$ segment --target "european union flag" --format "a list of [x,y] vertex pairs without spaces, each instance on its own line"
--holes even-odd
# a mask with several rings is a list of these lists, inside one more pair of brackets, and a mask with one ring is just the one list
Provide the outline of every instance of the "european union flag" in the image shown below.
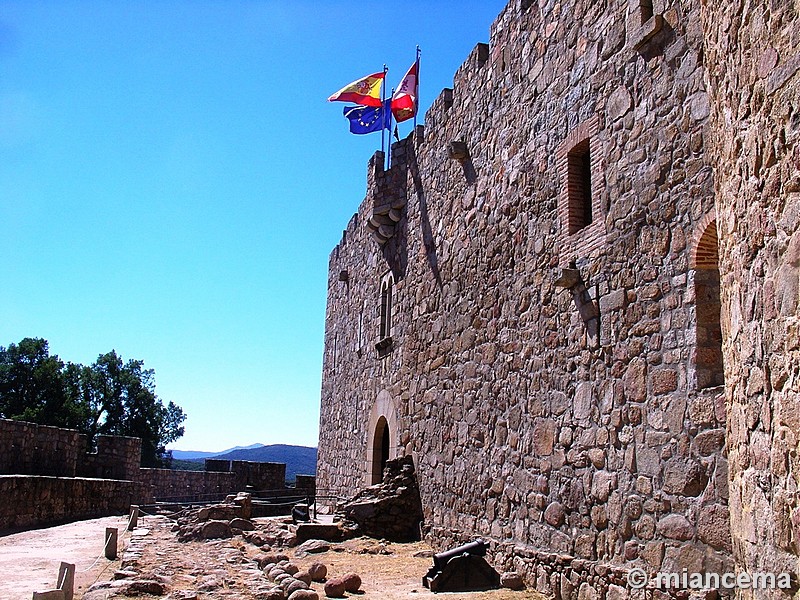
[[354,134],[365,134],[386,129],[390,129],[391,116],[390,105],[391,100],[386,100],[382,107],[357,106],[344,108],[343,113],[350,123],[350,132]]

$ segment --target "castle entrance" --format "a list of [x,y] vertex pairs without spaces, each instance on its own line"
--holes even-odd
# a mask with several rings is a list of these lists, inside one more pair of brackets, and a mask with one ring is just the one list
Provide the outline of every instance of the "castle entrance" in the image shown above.
[[382,481],[384,469],[388,460],[396,458],[399,454],[398,449],[398,432],[397,413],[394,402],[388,391],[382,390],[378,395],[371,409],[367,429],[366,467],[364,473],[364,483],[368,486],[373,485]]
[[378,421],[374,434],[373,445],[373,453],[371,481],[372,484],[381,483],[386,464],[390,457],[389,455],[391,443],[390,442],[390,434],[388,424],[386,418],[381,416]]

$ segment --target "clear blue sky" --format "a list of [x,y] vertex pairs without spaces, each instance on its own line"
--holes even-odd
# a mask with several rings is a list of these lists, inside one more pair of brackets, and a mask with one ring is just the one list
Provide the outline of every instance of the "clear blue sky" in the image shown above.
[[421,117],[477,42],[488,41],[489,26],[506,3],[502,0],[376,2],[233,0],[136,1],[0,0],[0,346],[18,342],[25,337],[43,337],[63,360],[87,364],[114,348],[124,359],[137,358],[156,371],[157,394],[182,406],[188,415],[185,435],[174,448],[213,451],[257,442],[316,445],[328,256],[365,193],[366,162],[380,144],[380,133],[352,136],[341,113],[344,103],[327,103],[325,98],[351,81],[389,66],[388,85],[395,87],[413,61],[416,43],[421,46]]

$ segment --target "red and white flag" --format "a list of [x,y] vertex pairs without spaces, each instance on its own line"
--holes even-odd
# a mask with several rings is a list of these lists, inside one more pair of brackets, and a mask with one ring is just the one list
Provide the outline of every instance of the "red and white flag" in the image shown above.
[[418,77],[419,65],[418,59],[410,68],[404,77],[396,91],[392,97],[391,104],[391,110],[397,122],[402,122],[412,118],[416,115],[418,107],[417,101],[419,81]]

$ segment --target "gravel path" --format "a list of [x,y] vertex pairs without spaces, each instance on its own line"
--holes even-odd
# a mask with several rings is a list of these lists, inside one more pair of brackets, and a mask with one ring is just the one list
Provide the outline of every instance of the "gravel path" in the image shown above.
[[[266,551],[246,541],[240,536],[218,540],[178,542],[172,522],[165,517],[148,517],[140,518],[138,530],[125,532],[126,519],[118,517],[98,519],[0,537],[0,597],[4,600],[30,600],[33,591],[42,591],[54,587],[60,561],[74,562],[77,566],[75,599],[96,600],[158,597],[144,594],[152,585],[160,589],[160,597],[170,600],[259,600],[272,585],[254,560]],[[275,548],[271,551],[283,553],[302,569],[314,561],[327,565],[329,578],[355,572],[362,578],[362,593],[348,597],[370,600],[438,599],[443,600],[547,600],[537,592],[501,590],[488,592],[433,594],[421,585],[421,579],[431,564],[430,549],[426,544],[382,544],[369,538],[360,538],[340,544],[332,544],[327,552],[296,556],[293,548]],[[102,551],[105,527],[118,527],[120,534],[120,558],[114,561],[102,558],[92,566]],[[312,585],[323,600],[322,584]],[[267,525],[257,518],[257,529]]]

